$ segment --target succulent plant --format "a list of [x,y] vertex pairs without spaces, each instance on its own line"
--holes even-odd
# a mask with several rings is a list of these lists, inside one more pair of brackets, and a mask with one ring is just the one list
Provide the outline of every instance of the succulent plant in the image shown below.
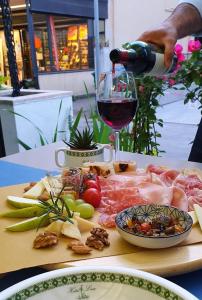
[[94,141],[93,143],[93,132],[90,130],[91,129],[86,127],[86,129],[85,127],[81,133],[77,128],[74,132],[74,135],[71,137],[69,142],[64,141],[64,143],[68,145],[71,149],[88,150],[90,150],[97,149],[97,145]]

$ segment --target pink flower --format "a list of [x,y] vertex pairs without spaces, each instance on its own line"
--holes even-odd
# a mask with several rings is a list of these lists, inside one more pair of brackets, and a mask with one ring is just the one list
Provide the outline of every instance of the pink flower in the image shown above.
[[185,58],[184,54],[181,53],[177,55],[178,59],[178,62],[182,62],[186,59]]
[[109,141],[113,143],[114,141],[115,143],[115,135],[113,133],[109,135]]
[[174,52],[177,54],[181,54],[181,53],[183,50],[183,48],[181,44],[176,44],[174,48]]
[[188,43],[188,51],[190,52],[194,52],[200,50],[201,46],[201,45],[200,41],[196,40],[197,41],[193,40],[190,40]]
[[176,83],[174,79],[169,79],[168,82],[170,86],[172,86]]
[[144,92],[144,86],[140,85],[139,88],[139,92],[142,93]]

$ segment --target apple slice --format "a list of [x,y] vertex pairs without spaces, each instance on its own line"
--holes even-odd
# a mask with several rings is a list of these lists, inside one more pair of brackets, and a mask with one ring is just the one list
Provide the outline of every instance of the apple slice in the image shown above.
[[16,223],[7,227],[6,226],[6,230],[12,231],[15,232],[19,232],[26,231],[37,228],[37,227],[41,227],[46,226],[49,222],[49,218],[48,214],[43,214],[43,215],[19,222],[20,223]]
[[81,240],[81,234],[79,230],[77,221],[73,219],[71,219],[73,223],[68,222],[70,221],[65,221],[62,227],[61,233],[66,236],[74,239]]
[[194,204],[194,210],[196,214],[198,221],[201,229],[202,231],[202,207],[197,204]]
[[17,208],[23,208],[33,206],[38,206],[43,207],[43,204],[38,200],[30,199],[14,196],[7,196],[7,202],[13,206]]
[[45,187],[43,183],[41,182],[43,181],[40,181],[36,183],[32,188],[27,191],[28,192],[23,193],[23,197],[33,199],[38,199],[39,195],[40,197],[41,195],[45,189]]
[[27,207],[19,209],[6,211],[1,213],[0,212],[0,217],[18,218],[30,218],[32,217],[39,216],[45,213],[45,208],[44,208],[37,206],[30,206],[32,207]]
[[198,223],[198,219],[195,211],[191,211],[187,213],[192,217],[193,225],[193,226],[197,224]]

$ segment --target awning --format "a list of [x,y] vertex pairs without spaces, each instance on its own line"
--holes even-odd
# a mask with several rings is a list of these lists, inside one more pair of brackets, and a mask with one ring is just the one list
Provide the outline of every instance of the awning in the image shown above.
[[[60,15],[73,16],[90,18],[94,18],[94,1],[92,0],[56,0],[30,0],[30,8],[31,12],[50,14],[56,14]],[[108,18],[108,0],[99,0],[99,15],[100,19],[104,19]]]

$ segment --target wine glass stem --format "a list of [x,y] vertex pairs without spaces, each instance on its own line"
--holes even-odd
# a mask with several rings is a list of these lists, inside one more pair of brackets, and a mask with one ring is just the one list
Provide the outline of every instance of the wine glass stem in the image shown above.
[[119,140],[119,131],[115,131],[115,161],[118,161],[119,159],[119,151],[120,147]]

